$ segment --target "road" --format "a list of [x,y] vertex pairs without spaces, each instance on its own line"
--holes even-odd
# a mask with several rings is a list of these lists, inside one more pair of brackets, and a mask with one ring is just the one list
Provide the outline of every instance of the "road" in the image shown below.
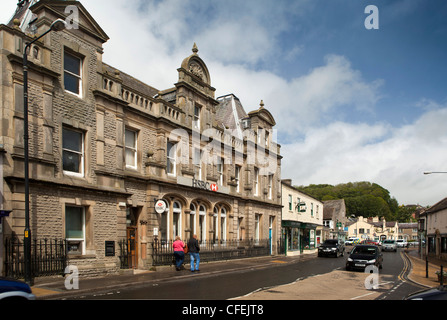
[[[150,284],[135,284],[128,287],[69,298],[73,299],[160,299],[219,300],[235,299],[240,300],[374,300],[400,300],[409,294],[422,288],[406,279],[409,269],[409,264],[399,250],[398,252],[384,252],[384,260],[383,267],[376,278],[362,272],[346,271],[344,267],[347,256],[337,258],[327,257],[318,258],[314,256],[304,259],[288,260],[284,262],[279,258],[267,267],[260,266],[244,270],[214,273],[208,273],[204,264],[202,273],[189,275],[189,271],[181,271],[188,276]],[[367,289],[364,282],[369,276],[371,285],[377,283],[376,289]],[[230,270],[232,262],[226,262]]]

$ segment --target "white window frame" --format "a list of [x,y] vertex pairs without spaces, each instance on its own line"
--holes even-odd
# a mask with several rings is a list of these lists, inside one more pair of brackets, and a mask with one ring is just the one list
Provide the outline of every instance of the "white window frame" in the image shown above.
[[[170,176],[176,176],[176,164],[177,144],[168,141],[167,144],[166,152],[167,160],[167,168],[166,166],[167,174]],[[173,150],[174,154],[173,157],[169,155],[172,153],[169,151]],[[172,170],[172,172],[168,171],[168,170],[171,164]],[[171,148],[169,148],[169,145],[171,145]]]
[[223,170],[224,166],[223,163],[223,159],[221,157],[217,157],[217,165],[218,181],[219,185],[223,186]]
[[241,167],[237,165],[235,167],[235,176],[236,188],[236,192],[240,192],[240,173]]
[[268,199],[272,199],[273,195],[272,188],[273,190],[273,176],[271,173],[268,177]]
[[260,237],[260,225],[261,215],[259,214],[255,214],[255,242],[258,243],[259,243]]
[[201,108],[202,110],[201,106],[197,105],[194,105],[193,124],[193,128],[196,129],[200,130],[200,122]]
[[199,222],[200,224],[200,220],[203,216],[203,223],[201,229],[200,239],[202,243],[206,243],[203,241],[206,241],[206,232],[207,234],[206,225],[206,207],[203,205],[199,205]]
[[259,196],[259,170],[258,168],[254,168],[254,196]]
[[[66,221],[67,217],[67,208],[69,207],[82,209],[82,229],[83,237],[81,238],[73,238],[65,237],[67,244],[70,242],[81,242],[81,250],[80,255],[84,255],[86,251],[85,246],[86,242],[85,238],[86,232],[86,228],[85,224],[86,218],[86,208],[82,206],[70,205],[65,205],[65,210],[64,212],[65,216],[64,218]],[[66,224],[65,226],[65,236],[67,233]],[[68,253],[73,255],[77,255],[77,253]]]
[[220,225],[220,231],[221,239],[219,240],[226,241],[227,237],[226,232],[227,234],[227,226],[226,228],[227,220],[227,212],[225,208],[221,206],[220,211],[220,221],[219,219]]
[[[69,127],[64,126],[62,130],[62,154],[65,151],[73,153],[80,155],[80,165],[79,163],[80,172],[69,171],[63,169],[63,173],[66,175],[78,177],[84,177],[84,173],[85,151],[85,134],[83,131]],[[68,149],[63,147],[64,141],[64,136],[63,131],[66,130],[74,132],[81,134],[81,151],[74,150]],[[64,158],[62,155],[62,169],[64,166]]]
[[[191,203],[190,206],[190,215],[189,219],[191,236],[196,233],[196,211],[197,209],[195,204],[193,203]],[[192,225],[191,222],[191,218],[192,220]]]
[[194,165],[198,171],[198,175],[197,180],[202,180],[202,166],[201,151],[199,148],[195,148],[194,151],[194,161],[193,159]]
[[[176,200],[176,201],[173,202],[172,209],[173,222],[172,229],[173,235],[172,239],[176,239],[175,238],[177,235],[181,237],[182,239],[182,206],[180,202]],[[175,214],[178,214],[178,222],[177,220],[178,225],[177,225],[176,225],[174,220]],[[177,204],[177,208],[176,206]]]
[[65,69],[65,61],[64,64],[64,78],[66,73],[79,79],[79,87],[78,89],[79,93],[76,93],[65,88],[65,78],[64,81],[64,88],[65,92],[67,92],[76,96],[82,98],[83,78],[83,58],[75,54],[69,52],[68,53],[66,49],[64,52],[64,61],[65,59],[65,55],[68,55],[76,59],[79,59],[80,62],[79,69],[80,74],[78,75],[69,71]]
[[[126,168],[137,169],[137,159],[138,139],[138,131],[128,128],[126,128],[125,131],[125,161],[127,158],[127,151],[129,151],[133,152],[134,159],[134,163],[132,164],[128,164],[126,160],[125,163]],[[133,134],[134,136],[133,141],[134,139],[134,147],[128,146],[126,137],[128,132]]]

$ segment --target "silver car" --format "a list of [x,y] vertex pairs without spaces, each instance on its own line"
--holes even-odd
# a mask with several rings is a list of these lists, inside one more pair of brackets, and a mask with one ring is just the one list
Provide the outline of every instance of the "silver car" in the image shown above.
[[382,244],[382,250],[385,251],[392,251],[396,252],[397,250],[397,244],[395,240],[386,239],[388,240],[384,240]]

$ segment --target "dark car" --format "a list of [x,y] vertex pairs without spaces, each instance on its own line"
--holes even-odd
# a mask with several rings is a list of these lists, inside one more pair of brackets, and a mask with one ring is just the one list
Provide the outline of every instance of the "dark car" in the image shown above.
[[344,254],[345,249],[344,244],[342,241],[335,239],[327,239],[329,240],[325,240],[323,244],[321,244],[318,248],[318,256],[320,257],[329,255],[337,257],[339,256],[343,256]]
[[447,300],[447,286],[445,285],[443,286],[438,286],[440,287],[426,289],[409,295],[409,296],[405,297],[405,300]]
[[383,260],[383,256],[381,251],[379,247],[374,245],[356,245],[352,250],[349,257],[346,262],[346,270],[360,269],[364,269],[370,265],[374,265],[380,269],[382,268]]
[[5,278],[0,276],[0,300],[35,300],[35,296],[32,292],[30,287],[27,283],[13,279]]

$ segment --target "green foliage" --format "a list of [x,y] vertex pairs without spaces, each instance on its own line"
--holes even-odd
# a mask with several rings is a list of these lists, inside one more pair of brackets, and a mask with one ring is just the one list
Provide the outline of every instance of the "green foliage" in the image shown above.
[[295,186],[295,188],[321,201],[340,199],[344,199],[346,204],[347,216],[355,216],[372,217],[376,216],[383,217],[388,221],[399,219],[406,219],[408,214],[399,214],[400,208],[396,199],[390,196],[389,191],[377,184],[369,182],[363,181],[361,182],[351,182],[337,185],[321,184],[316,185],[312,184],[308,186]]

